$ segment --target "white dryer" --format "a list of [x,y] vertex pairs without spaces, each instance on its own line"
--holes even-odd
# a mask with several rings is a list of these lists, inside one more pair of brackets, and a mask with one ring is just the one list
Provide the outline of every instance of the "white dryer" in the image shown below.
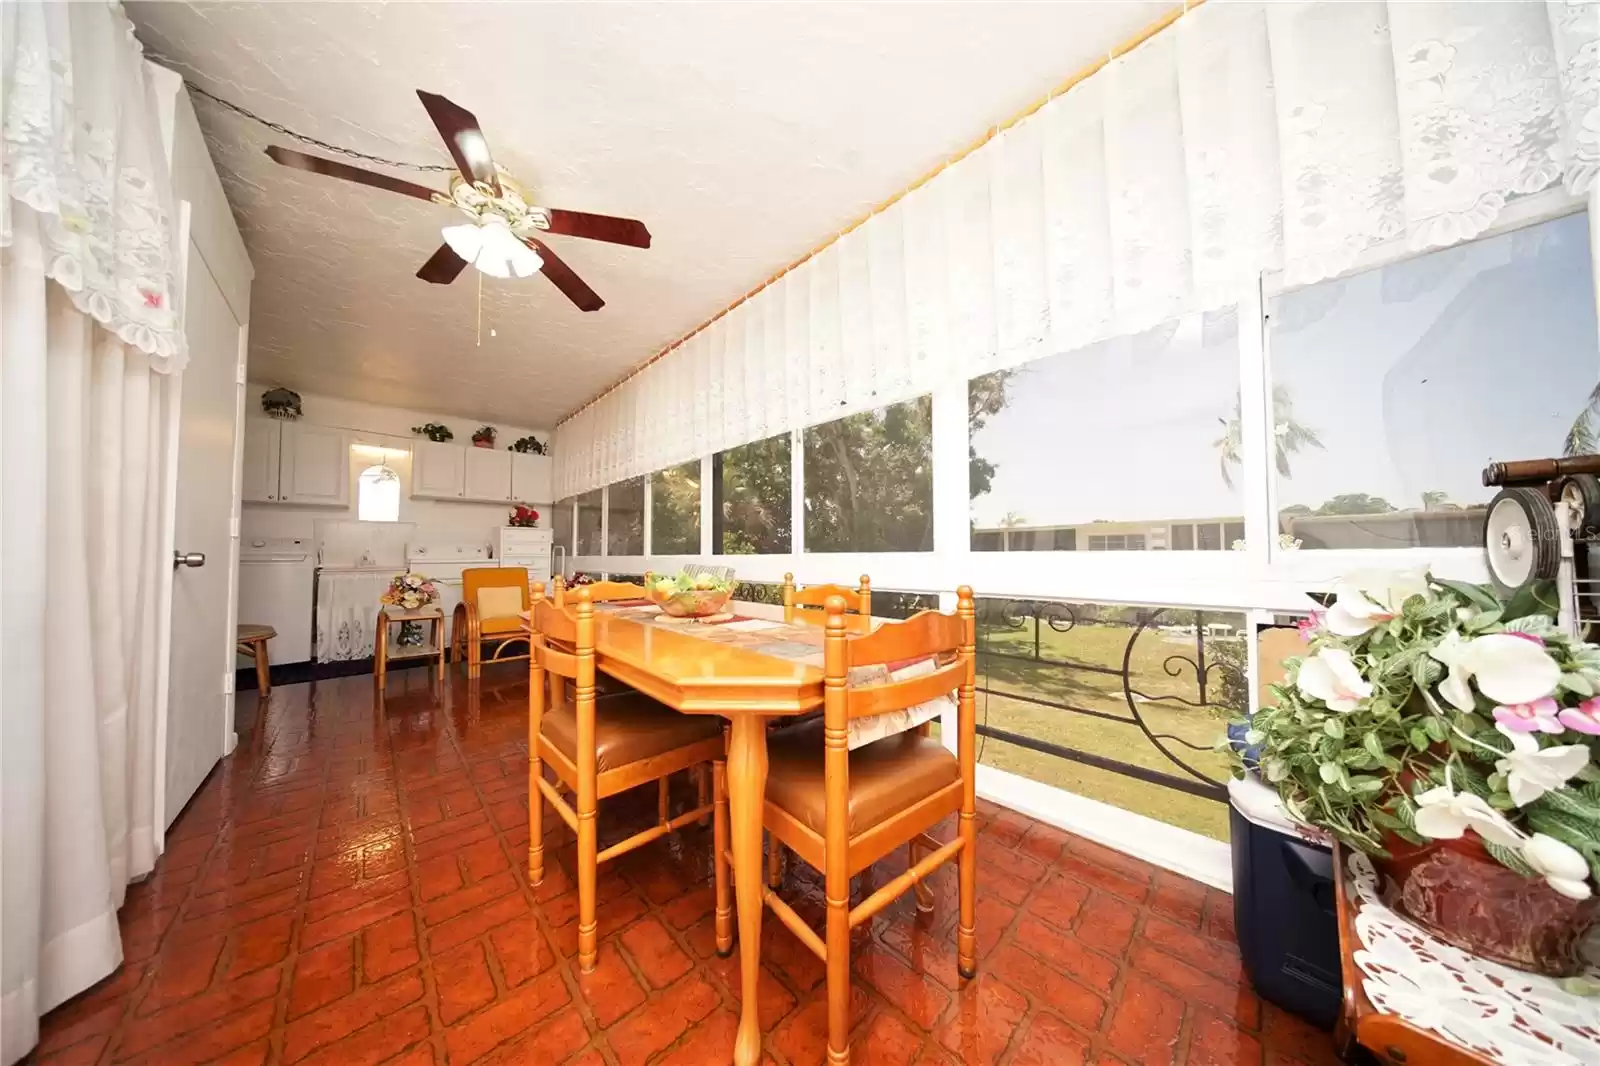
[[247,539],[241,544],[238,589],[238,619],[241,624],[271,625],[278,635],[268,642],[269,660],[274,665],[306,662],[312,658],[312,642],[316,561],[310,541],[301,538],[268,537]]

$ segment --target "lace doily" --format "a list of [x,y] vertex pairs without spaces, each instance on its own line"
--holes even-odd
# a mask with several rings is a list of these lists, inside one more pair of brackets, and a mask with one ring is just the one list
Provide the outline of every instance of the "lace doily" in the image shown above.
[[[1379,877],[1366,855],[1351,854],[1348,863],[1350,899],[1358,908],[1354,925],[1361,948],[1353,956],[1363,975],[1363,990],[1377,1011],[1397,1016],[1489,1060],[1511,1066],[1592,1066],[1600,1061],[1600,1000],[1567,993],[1557,981],[1472,956],[1435,938],[1382,904]],[[1591,939],[1587,977],[1600,982],[1600,962]]]

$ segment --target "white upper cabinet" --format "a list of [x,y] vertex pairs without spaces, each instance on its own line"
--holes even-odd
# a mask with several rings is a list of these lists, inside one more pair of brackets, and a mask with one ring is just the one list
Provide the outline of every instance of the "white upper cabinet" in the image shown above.
[[412,467],[412,497],[463,499],[465,494],[465,474],[464,449],[457,445],[418,439],[414,444]]
[[348,506],[350,479],[349,447],[345,434],[335,429],[294,423],[283,424],[280,469],[280,499],[293,503]]
[[537,454],[510,452],[511,462],[511,500],[520,503],[552,503],[553,465],[549,456]]
[[512,475],[511,452],[475,447],[462,448],[464,455],[464,499],[488,502],[509,502],[512,497],[511,479]]
[[247,501],[344,507],[349,501],[349,453],[347,435],[336,429],[254,417],[245,423],[242,498]]
[[242,497],[244,501],[273,502],[278,500],[280,482],[279,473],[281,439],[283,423],[263,418],[252,418],[245,421],[242,484]]

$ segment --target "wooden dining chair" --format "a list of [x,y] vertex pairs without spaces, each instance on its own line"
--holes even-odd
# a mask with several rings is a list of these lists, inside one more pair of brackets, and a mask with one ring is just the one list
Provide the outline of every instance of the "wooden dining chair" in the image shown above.
[[[463,569],[462,574],[462,599],[455,607],[450,636],[452,662],[465,664],[469,679],[480,677],[482,663],[520,661],[529,657],[527,653],[507,654],[507,647],[526,644],[527,636],[523,629],[522,614],[529,610],[529,573],[525,567],[484,567]],[[486,658],[483,653],[486,644],[494,648]]]
[[[597,958],[596,885],[598,865],[714,813],[714,804],[704,803],[675,817],[670,816],[668,782],[670,774],[725,758],[721,718],[682,714],[633,691],[596,699],[596,625],[589,587],[579,587],[569,594],[570,603],[560,608],[545,598],[542,584],[535,584],[528,634],[531,648],[529,686],[530,819],[529,874],[531,883],[538,886],[544,878],[543,803],[547,800],[576,835],[579,908],[578,959],[581,972],[592,973]],[[599,801],[651,781],[658,781],[658,823],[602,850],[598,850],[597,819]],[[576,795],[574,807],[542,772],[548,762],[560,783]],[[566,698],[561,678],[574,684],[573,698]],[[549,674],[553,697],[547,702],[545,680]]]
[[596,582],[583,587],[589,590],[592,602],[612,602],[622,600],[644,600],[649,597],[645,585],[627,582],[606,580]]
[[[976,857],[975,786],[975,609],[971,588],[962,586],[954,616],[927,610],[904,622],[885,624],[869,635],[847,638],[845,596],[831,596],[825,605],[823,720],[770,736],[763,826],[780,843],[825,874],[826,935],[820,936],[769,887],[763,892],[766,905],[827,967],[829,1066],[847,1066],[850,1060],[850,934],[910,888],[917,887],[919,911],[933,908],[932,892],[921,882],[951,858],[959,861],[958,972],[965,978],[976,976],[975,895]],[[953,755],[938,742],[912,729],[848,751],[850,721],[916,706],[954,691],[957,695],[958,753]],[[911,848],[908,870],[884,884],[853,909],[849,906],[851,878],[903,844]],[[930,659],[933,666],[903,679],[850,687],[851,669]],[[950,814],[958,814],[957,838],[945,844],[928,832]],[[719,868],[716,884],[718,912],[728,907],[726,871]],[[726,825],[724,789],[717,789],[717,825]],[[728,857],[719,850],[715,861],[726,864]]]
[[869,575],[861,574],[859,586],[855,589],[835,584],[797,588],[792,573],[785,573],[783,587],[784,621],[791,623],[809,616],[809,620],[821,620],[822,609],[830,596],[841,596],[846,602],[848,610],[867,617],[871,615],[871,588]]
[[592,602],[596,603],[635,599],[648,599],[648,594],[645,585],[614,581],[600,581],[578,586],[568,586],[563,577],[557,576],[551,586],[550,598],[558,606],[566,605],[568,599],[577,588],[586,588],[590,590]]

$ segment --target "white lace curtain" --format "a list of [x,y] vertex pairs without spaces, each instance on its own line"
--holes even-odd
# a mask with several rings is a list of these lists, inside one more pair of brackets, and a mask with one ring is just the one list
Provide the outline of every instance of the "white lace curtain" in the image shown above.
[[172,569],[161,538],[174,513],[169,462],[175,444],[171,416],[184,356],[169,209],[170,187],[157,107],[130,24],[113,4],[0,0],[0,566],[6,593],[0,627],[0,776],[5,783],[0,819],[0,1064],[19,1061],[38,1039],[38,1016],[111,974],[123,960],[117,913],[128,879],[150,872],[163,847],[166,707],[162,691],[164,588]]
[[48,3],[5,1],[0,11],[0,248],[12,247],[14,200],[37,212],[46,260],[46,274],[68,293],[74,305],[124,342],[150,356],[156,372],[179,371],[186,362],[172,243],[170,192],[161,132],[144,83],[142,49],[119,5],[105,2]]
[[770,435],[917,395],[954,373],[970,375],[1142,329],[1179,314],[1231,304],[1262,270],[1283,269],[1292,283],[1349,272],[1364,249],[1402,237],[1417,249],[1469,240],[1493,225],[1508,202],[1555,186],[1583,195],[1600,167],[1600,6],[1593,2],[1398,2],[1236,3],[1213,0],[1003,133],[738,307],[556,430],[556,492],[563,497]]

